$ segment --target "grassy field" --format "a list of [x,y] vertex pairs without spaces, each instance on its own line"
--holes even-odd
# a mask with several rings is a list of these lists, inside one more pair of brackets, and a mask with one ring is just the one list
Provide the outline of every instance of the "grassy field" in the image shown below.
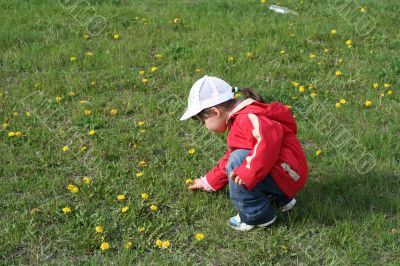
[[[0,114],[3,120],[0,132],[0,196],[0,264],[92,264],[233,265],[399,265],[400,261],[400,95],[400,76],[398,13],[400,1],[295,1],[283,0],[278,3],[298,12],[298,16],[277,14],[268,9],[270,2],[234,0],[131,1],[125,0],[102,0],[85,2],[93,12],[88,18],[83,7],[73,8],[73,1],[27,0],[3,0],[0,4]],[[188,192],[186,181],[204,175],[225,151],[225,136],[214,135],[194,121],[182,123],[178,121],[185,108],[187,95],[192,84],[205,74],[219,76],[237,87],[253,87],[269,101],[278,101],[291,106],[299,127],[299,136],[308,157],[310,169],[309,182],[297,197],[298,203],[292,212],[279,215],[276,223],[269,228],[239,234],[227,226],[227,219],[236,214],[227,190],[213,194]],[[90,16],[103,17],[107,26],[95,36],[88,34],[87,27]],[[201,241],[195,238],[197,233],[205,234]]]

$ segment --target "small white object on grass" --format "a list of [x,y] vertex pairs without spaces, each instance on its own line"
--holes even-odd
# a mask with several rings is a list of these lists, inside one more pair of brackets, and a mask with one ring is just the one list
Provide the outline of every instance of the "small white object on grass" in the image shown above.
[[276,5],[271,5],[270,4],[269,9],[276,13],[283,14],[289,14],[298,15],[298,13],[289,9],[288,8]]

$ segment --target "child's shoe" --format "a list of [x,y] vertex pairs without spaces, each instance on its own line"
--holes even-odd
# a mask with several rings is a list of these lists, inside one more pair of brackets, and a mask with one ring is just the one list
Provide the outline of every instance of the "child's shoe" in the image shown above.
[[239,231],[248,231],[252,229],[257,226],[258,227],[265,227],[270,225],[276,220],[277,216],[276,216],[270,221],[266,223],[255,225],[249,225],[241,221],[239,214],[235,215],[237,216],[231,217],[228,221],[228,225],[232,228]]
[[296,203],[296,199],[294,197],[290,202],[283,206],[281,209],[282,212],[286,212],[290,210],[294,207]]

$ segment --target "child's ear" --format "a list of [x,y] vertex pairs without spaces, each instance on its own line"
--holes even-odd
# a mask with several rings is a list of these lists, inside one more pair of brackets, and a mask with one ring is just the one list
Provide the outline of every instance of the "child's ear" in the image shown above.
[[216,107],[211,107],[210,110],[213,114],[214,113],[215,116],[220,117],[218,116],[222,115],[222,113],[220,109]]

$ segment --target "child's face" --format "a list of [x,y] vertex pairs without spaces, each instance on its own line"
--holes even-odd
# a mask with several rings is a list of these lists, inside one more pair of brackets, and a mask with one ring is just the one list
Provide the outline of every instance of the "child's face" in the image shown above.
[[205,118],[204,121],[206,128],[211,131],[219,133],[223,133],[225,132],[227,127],[226,120],[227,116],[227,112],[224,112],[224,111],[217,108],[212,108],[211,110],[213,111],[215,115]]

